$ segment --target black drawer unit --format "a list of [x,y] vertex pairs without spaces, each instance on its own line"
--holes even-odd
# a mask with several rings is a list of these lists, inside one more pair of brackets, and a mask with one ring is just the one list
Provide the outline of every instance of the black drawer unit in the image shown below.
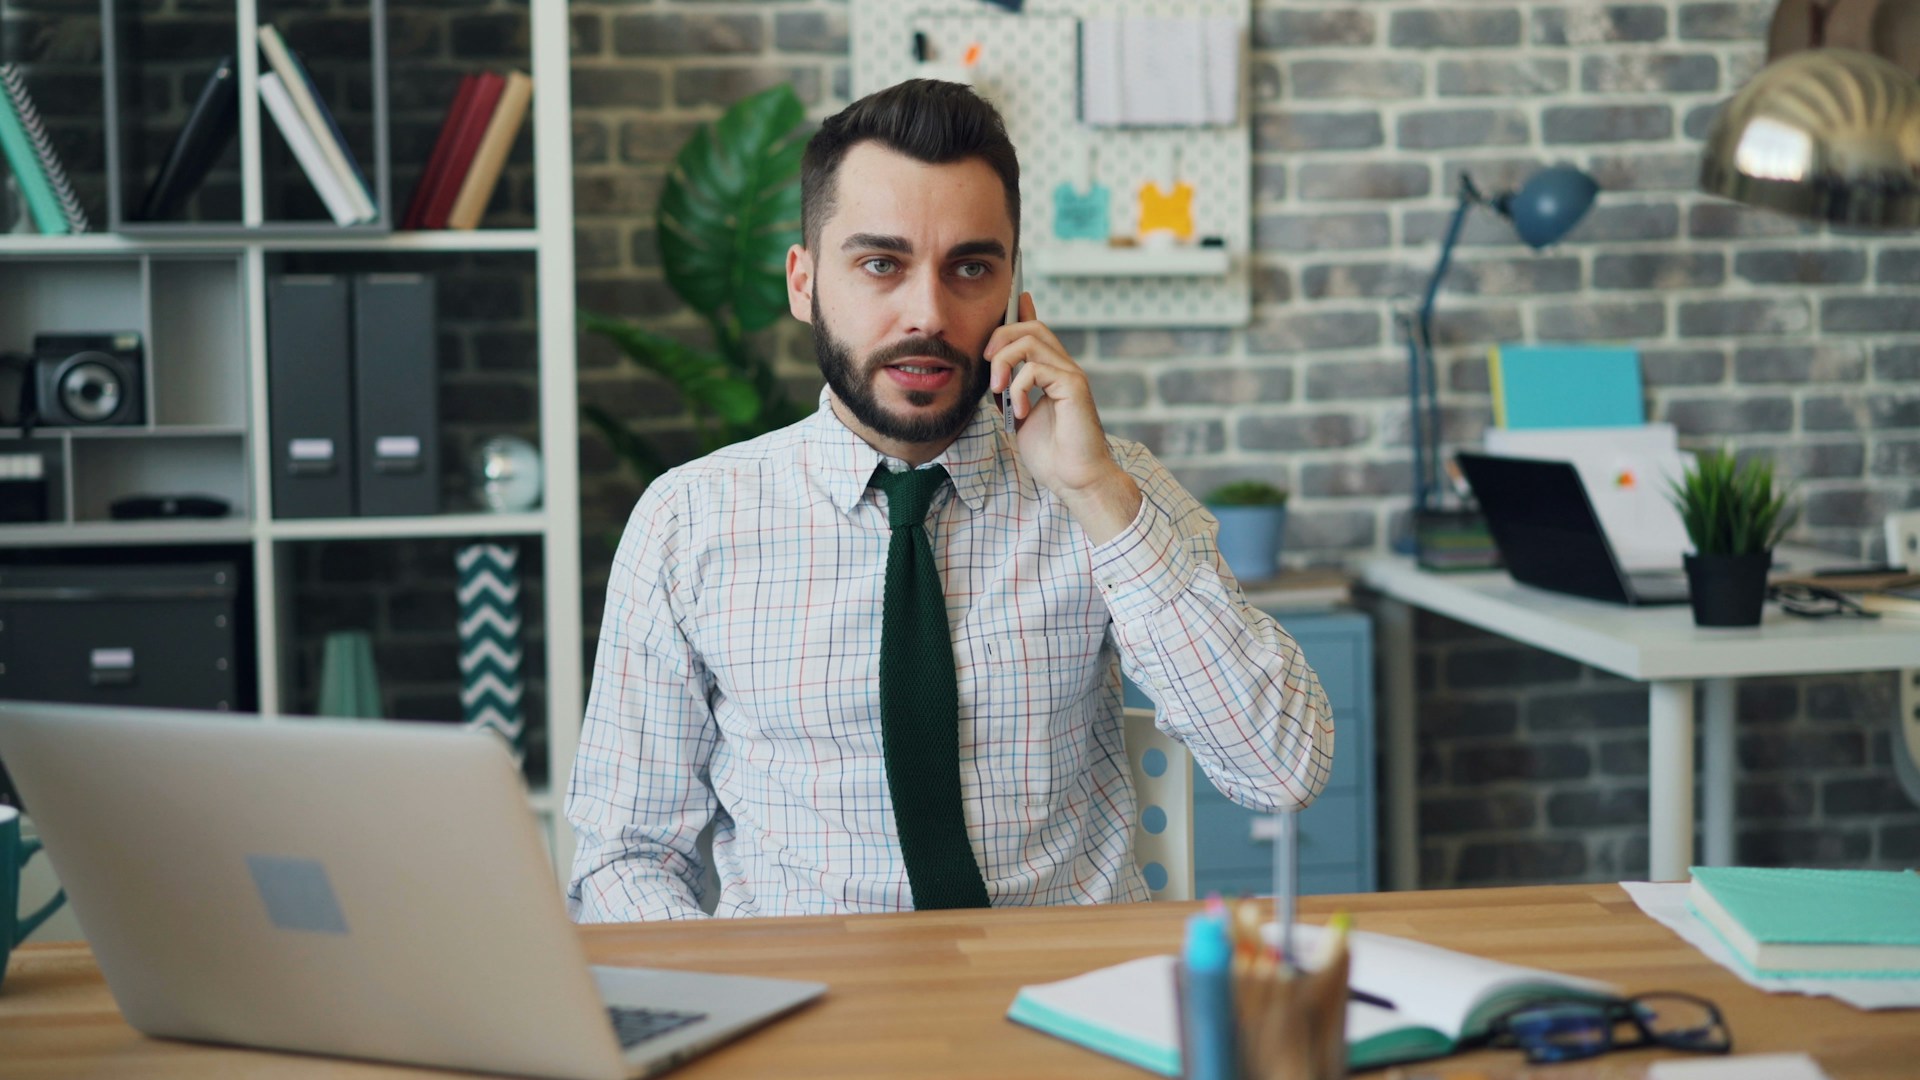
[[252,602],[242,594],[237,565],[227,562],[147,565],[52,565],[0,566],[0,698],[66,702],[227,710],[250,708],[251,676],[238,606]]

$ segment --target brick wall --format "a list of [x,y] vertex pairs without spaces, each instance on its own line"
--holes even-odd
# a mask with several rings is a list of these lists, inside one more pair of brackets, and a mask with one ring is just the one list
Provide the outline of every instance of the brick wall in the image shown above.
[[[1755,69],[1770,2],[1549,3],[1383,0],[1344,4],[1255,0],[1253,56],[1257,305],[1246,329],[1128,330],[1063,335],[1092,375],[1110,428],[1150,444],[1194,490],[1246,473],[1274,477],[1295,490],[1288,559],[1302,565],[1384,550],[1401,527],[1409,487],[1402,356],[1394,321],[1428,274],[1463,169],[1485,190],[1508,188],[1540,164],[1569,160],[1592,171],[1607,191],[1569,242],[1535,255],[1484,210],[1472,216],[1442,299],[1439,325],[1447,438],[1470,443],[1488,422],[1484,347],[1500,340],[1632,339],[1642,345],[1652,408],[1697,446],[1721,442],[1778,458],[1807,496],[1800,538],[1845,555],[1877,556],[1880,515],[1920,499],[1920,239],[1816,229],[1695,193],[1697,147],[1715,105]],[[1613,878],[1641,873],[1645,864],[1645,696],[1634,685],[1439,619],[1420,622],[1423,879],[1431,885]],[[697,336],[658,274],[650,215],[667,162],[692,127],[748,91],[789,80],[817,118],[848,100],[847,4],[827,0],[656,0],[571,4],[579,303]],[[1897,793],[1887,769],[1893,678],[1750,679],[1740,690],[1741,857],[1755,861],[1895,865],[1920,860],[1920,813]],[[319,635],[346,624],[376,629],[383,662],[435,671],[449,655],[439,574],[389,587],[363,569],[400,560],[411,575],[447,561],[433,544],[410,556],[357,545],[316,545],[298,569],[301,646],[295,693],[308,695]],[[527,284],[507,260],[450,260],[444,271],[473,285],[443,346],[450,463],[480,434],[531,423],[530,333],[523,309]],[[395,8],[394,193],[405,199],[458,70],[524,55],[525,8],[499,0]],[[88,103],[90,0],[0,0],[5,56],[41,65],[40,94],[91,204],[104,217]],[[594,435],[581,444],[588,639],[596,626],[612,544],[639,489]],[[668,443],[691,447],[672,393],[632,371],[598,340],[582,341],[580,393],[636,418]],[[764,339],[808,398],[819,382],[802,328],[788,325]],[[436,716],[447,711],[451,680],[392,680],[391,707]],[[531,197],[523,146],[493,211],[523,220]]]
[[[1567,243],[1535,255],[1491,212],[1475,211],[1442,296],[1439,328],[1446,438],[1471,443],[1490,420],[1484,349],[1499,340],[1629,340],[1641,343],[1653,415],[1676,423],[1689,443],[1774,455],[1803,486],[1807,512],[1796,538],[1845,555],[1878,556],[1880,516],[1920,499],[1920,240],[1814,228],[1697,193],[1698,145],[1716,106],[1756,69],[1771,2],[1528,3],[1385,1],[1346,4],[1255,0],[1253,14],[1256,310],[1246,329],[1123,330],[1066,335],[1095,382],[1109,428],[1148,443],[1194,490],[1245,473],[1277,478],[1295,490],[1288,559],[1305,564],[1384,550],[1401,527],[1409,490],[1403,356],[1394,321],[1429,274],[1462,171],[1486,191],[1511,188],[1539,165],[1568,160],[1591,171],[1606,193]],[[1420,622],[1422,879],[1432,885],[1616,878],[1645,873],[1646,697],[1636,685],[1441,619]],[[848,100],[847,4],[817,0],[658,0],[642,5],[574,2],[576,191],[582,304],[697,333],[658,278],[650,212],[667,160],[692,126],[747,91],[789,79],[817,118]],[[1920,860],[1920,813],[1899,794],[1888,769],[1894,678],[1751,679],[1740,688],[1740,853],[1751,861],[1893,865]],[[607,557],[595,540],[615,534],[637,490],[591,437],[583,445],[589,610],[597,611]],[[582,394],[619,402],[658,431],[672,431],[679,407],[593,342],[582,345]],[[800,328],[772,335],[797,382],[818,385]]]

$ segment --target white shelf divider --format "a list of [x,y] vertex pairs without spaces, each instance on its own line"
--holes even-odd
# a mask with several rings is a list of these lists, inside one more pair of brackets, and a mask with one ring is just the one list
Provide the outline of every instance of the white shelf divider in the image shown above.
[[1233,264],[1228,252],[1224,247],[1187,247],[1168,249],[1062,244],[1035,247],[1025,253],[1025,272],[1040,277],[1069,278],[1212,277],[1225,277]]

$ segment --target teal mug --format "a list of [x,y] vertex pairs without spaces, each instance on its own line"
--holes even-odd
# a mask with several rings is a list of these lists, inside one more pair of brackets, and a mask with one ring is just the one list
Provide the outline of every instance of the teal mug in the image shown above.
[[0,805],[0,983],[4,983],[7,959],[12,950],[58,910],[65,900],[64,890],[58,893],[33,914],[22,918],[18,913],[22,870],[30,857],[42,849],[39,839],[23,839],[19,811],[12,806]]

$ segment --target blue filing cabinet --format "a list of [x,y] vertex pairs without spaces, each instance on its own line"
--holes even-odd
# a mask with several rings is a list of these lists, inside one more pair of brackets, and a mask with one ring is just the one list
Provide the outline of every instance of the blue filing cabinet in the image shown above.
[[[1321,611],[1273,611],[1275,616],[1301,646],[1320,679],[1334,713],[1336,733],[1335,764],[1326,789],[1299,818],[1301,892],[1311,894],[1376,891],[1377,885],[1375,758],[1371,619],[1347,608]],[[1219,793],[1196,764],[1193,773],[1196,895],[1270,892],[1272,885],[1272,844],[1268,836],[1270,817],[1236,806]],[[1147,705],[1151,702],[1130,685],[1126,688],[1129,704]]]

